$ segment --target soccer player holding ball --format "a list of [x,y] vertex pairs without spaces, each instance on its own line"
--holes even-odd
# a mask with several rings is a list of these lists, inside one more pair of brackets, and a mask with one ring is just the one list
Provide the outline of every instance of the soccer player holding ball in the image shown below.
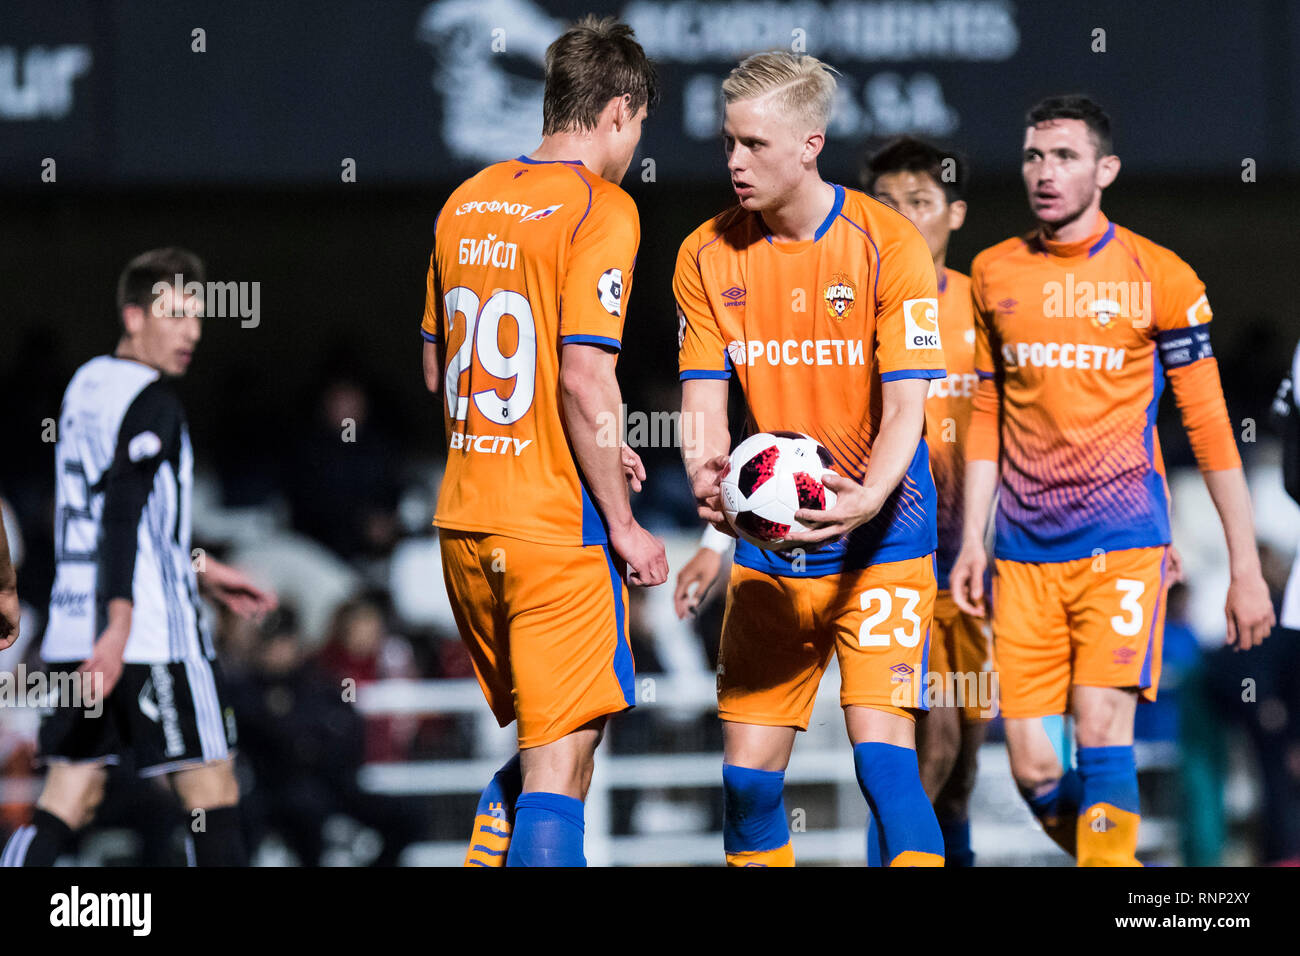
[[884,858],[891,865],[943,865],[943,838],[920,781],[915,751],[914,711],[924,707],[923,687],[935,594],[935,493],[923,434],[928,383],[946,376],[938,326],[935,265],[923,239],[903,216],[861,193],[822,181],[817,166],[836,85],[831,69],[813,57],[773,51],[745,59],[724,81],[726,163],[739,203],[701,226],[680,247],[673,289],[681,315],[682,417],[692,416],[699,439],[682,451],[701,517],[729,533],[720,492],[728,467],[727,379],[738,376],[750,411],[752,432],[793,432],[812,437],[831,453],[834,469],[822,478],[837,500],[830,510],[798,510],[793,517],[808,530],[790,532],[777,551],[738,540],[722,634],[718,675],[719,714],[724,723],[724,841],[728,865],[793,865],[783,801],[784,774],[798,730],[806,729],[820,679],[833,652],[839,656],[842,701],[860,786],[883,830]]
[[[1140,815],[1133,749],[1134,716],[1139,696],[1154,700],[1158,680],[1171,529],[1164,469],[1154,422],[1166,378],[1227,537],[1231,577],[1226,603],[1228,644],[1247,650],[1267,637],[1274,616],[1255,545],[1251,504],[1210,344],[1211,312],[1201,280],[1176,254],[1108,220],[1100,210],[1102,193],[1120,172],[1107,115],[1085,96],[1046,99],[1028,112],[1021,172],[1037,228],[979,253],[972,266],[978,386],[968,435],[964,541],[950,578],[953,597],[966,614],[983,614],[984,532],[993,495],[998,495],[992,618],[996,663],[1012,773],[1043,828],[1084,866],[1135,866]],[[1068,712],[1076,720],[1077,769],[1063,770],[1040,718]]]
[[[981,692],[996,691],[987,674],[992,653],[985,622],[956,608],[947,580],[962,540],[964,448],[975,388],[974,347],[975,338],[969,278],[945,265],[950,235],[963,225],[967,211],[965,199],[966,165],[954,154],[917,139],[904,136],[889,143],[867,159],[862,184],[869,194],[905,215],[922,234],[933,257],[938,280],[940,329],[948,377],[931,381],[926,406],[927,438],[938,503],[938,596],[931,639],[930,674],[939,678],[930,684],[944,695],[917,724],[918,750],[922,782],[934,806],[944,837],[947,866],[973,866],[968,809],[987,720],[995,711],[995,701],[981,698]],[[872,826],[869,859],[877,856],[879,831]]]

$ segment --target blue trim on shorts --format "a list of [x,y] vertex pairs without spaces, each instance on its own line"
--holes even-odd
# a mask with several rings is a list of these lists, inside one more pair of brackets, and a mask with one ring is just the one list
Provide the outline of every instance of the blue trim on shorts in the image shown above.
[[1156,623],[1159,619],[1161,604],[1165,597],[1165,590],[1166,572],[1168,561],[1168,547],[1162,550],[1160,583],[1155,602],[1153,606],[1147,644],[1139,680],[1139,686],[1144,689],[1150,687],[1152,683],[1153,647],[1154,642]]
[[634,678],[634,664],[630,647],[626,638],[625,623],[626,617],[623,596],[622,580],[615,566],[612,553],[608,545],[602,545],[610,578],[614,601],[616,621],[615,649],[613,659],[614,671],[628,707],[635,707]]
[[583,546],[592,545],[605,545],[609,539],[603,518],[589,495],[585,482],[579,476],[582,507],[582,542]]

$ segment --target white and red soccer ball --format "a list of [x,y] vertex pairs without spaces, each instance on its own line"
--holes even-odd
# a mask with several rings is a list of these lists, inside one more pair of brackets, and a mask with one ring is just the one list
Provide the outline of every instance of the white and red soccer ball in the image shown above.
[[836,494],[822,484],[821,475],[831,469],[832,458],[827,449],[814,439],[796,432],[781,431],[751,435],[735,447],[730,456],[730,470],[721,483],[723,510],[733,529],[745,540],[763,549],[782,550],[794,546],[781,544],[788,535],[806,530],[805,526],[794,519],[795,512],[801,509],[826,510],[834,506]]

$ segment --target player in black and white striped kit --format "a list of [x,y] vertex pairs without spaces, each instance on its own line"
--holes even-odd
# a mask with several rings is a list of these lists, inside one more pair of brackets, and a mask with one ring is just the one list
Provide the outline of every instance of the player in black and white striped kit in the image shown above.
[[77,829],[89,823],[102,797],[107,766],[129,752],[141,776],[167,775],[193,821],[191,848],[195,865],[247,865],[238,816],[238,785],[233,771],[234,717],[222,699],[220,672],[199,609],[200,588],[238,614],[255,617],[274,607],[277,600],[234,569],[205,556],[194,566],[190,536],[193,457],[183,409],[168,380],[185,374],[201,334],[202,298],[184,295],[184,283],[203,282],[203,263],[189,251],[163,248],[136,256],[122,273],[117,293],[123,334],[114,353],[93,358],[76,371],[63,397],[56,443],[56,575],[41,653],[52,676],[62,673],[86,675],[76,686],[91,689],[102,679],[100,702],[77,698],[70,682],[61,686],[67,698],[49,701],[39,731],[40,758],[49,769],[32,823],[15,831],[0,856],[3,866],[51,865]]

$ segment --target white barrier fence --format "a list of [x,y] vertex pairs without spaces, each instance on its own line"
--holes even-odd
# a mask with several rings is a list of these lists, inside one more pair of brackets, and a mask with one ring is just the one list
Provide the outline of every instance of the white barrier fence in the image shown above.
[[[707,828],[708,804],[721,784],[721,752],[615,755],[602,743],[586,806],[586,856],[592,865],[720,864],[723,856],[721,832]],[[513,728],[498,728],[475,681],[386,681],[361,688],[357,706],[368,715],[466,714],[475,717],[475,758],[466,760],[441,760],[367,765],[362,772],[362,786],[373,792],[395,794],[477,794],[515,748]],[[828,673],[821,686],[808,732],[800,735],[786,776],[787,786],[823,785],[833,794],[834,812],[798,815],[787,797],[795,854],[800,863],[862,864],[865,852],[866,806],[859,789],[838,698],[838,673]],[[974,849],[982,864],[1068,865],[1071,861],[1048,841],[1016,792],[1002,744],[985,744],[972,811]],[[694,720],[717,709],[711,676],[638,677],[644,708],[657,712],[669,734],[674,723]],[[651,808],[639,818],[648,832],[614,836],[611,802],[614,790],[640,790]],[[458,841],[420,844],[408,850],[403,862],[414,865],[460,865],[467,845]],[[1165,855],[1177,840],[1172,820],[1144,816],[1140,851]],[[1139,744],[1138,766],[1145,770],[1170,768],[1177,757],[1172,744]],[[668,799],[665,790],[699,788],[701,793],[694,804]]]

